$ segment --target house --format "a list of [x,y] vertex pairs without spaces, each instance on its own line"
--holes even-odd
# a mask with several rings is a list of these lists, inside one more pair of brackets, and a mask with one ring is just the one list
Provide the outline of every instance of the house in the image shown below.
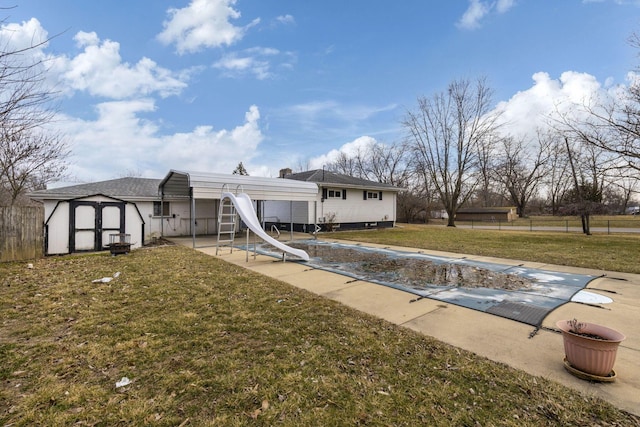
[[484,208],[461,208],[456,211],[456,221],[478,221],[501,222],[509,222],[514,221],[517,217],[516,207],[488,207]]
[[324,231],[339,229],[344,230],[373,228],[394,227],[396,219],[397,194],[403,189],[389,184],[385,184],[327,171],[323,169],[294,173],[289,169],[282,169],[279,174],[281,178],[292,180],[314,183],[319,187],[314,203],[299,203],[294,205],[292,210],[288,210],[286,205],[279,203],[269,203],[265,205],[264,219],[267,226],[276,225],[282,227],[290,221],[293,215],[294,231],[310,232],[316,224]]
[[37,191],[28,196],[43,203],[45,211],[45,255],[64,254],[82,251],[99,251],[107,248],[113,235],[129,234],[132,249],[146,244],[157,237],[192,236],[196,247],[196,236],[215,235],[218,231],[218,212],[223,191],[238,193],[247,193],[253,201],[258,216],[266,231],[275,226],[279,230],[313,232],[319,229],[389,227],[394,226],[396,197],[400,188],[328,172],[312,171],[288,175],[282,178],[272,178],[172,170],[163,179],[125,178]]

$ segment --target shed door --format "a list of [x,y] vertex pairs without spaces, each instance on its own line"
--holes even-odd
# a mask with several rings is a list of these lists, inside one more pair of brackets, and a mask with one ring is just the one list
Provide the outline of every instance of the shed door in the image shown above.
[[102,202],[80,201],[72,201],[70,204],[70,223],[69,252],[88,251],[98,251],[106,249],[109,239],[109,234],[124,233],[125,227],[125,202]]

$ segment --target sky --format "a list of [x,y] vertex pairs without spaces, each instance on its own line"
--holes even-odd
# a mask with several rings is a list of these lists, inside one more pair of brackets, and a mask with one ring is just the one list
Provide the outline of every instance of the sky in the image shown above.
[[408,111],[417,109],[417,98],[442,93],[453,80],[485,78],[494,92],[493,103],[510,121],[510,133],[529,134],[555,104],[567,98],[578,102],[594,90],[610,92],[629,83],[640,64],[638,52],[627,40],[640,30],[640,0],[277,0],[122,0],[100,1],[72,0],[18,0],[3,4],[0,37],[3,47],[23,47],[47,41],[29,53],[48,64],[47,81],[58,92],[58,118],[51,124],[67,141],[71,150],[67,182],[93,182],[127,176],[162,178],[171,170],[231,173],[241,161],[250,175],[277,177],[281,168],[301,170],[321,168],[335,159],[339,152],[352,153],[372,142],[388,144],[402,141],[406,134],[401,122]]

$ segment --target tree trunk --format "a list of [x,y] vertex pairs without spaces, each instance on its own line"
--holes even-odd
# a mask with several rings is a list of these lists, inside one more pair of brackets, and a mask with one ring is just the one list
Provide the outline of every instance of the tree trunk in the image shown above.
[[582,213],[581,218],[583,233],[586,235],[591,235],[590,230],[590,221],[589,214],[583,214]]
[[446,210],[448,217],[447,222],[447,226],[450,227],[455,227],[455,211]]

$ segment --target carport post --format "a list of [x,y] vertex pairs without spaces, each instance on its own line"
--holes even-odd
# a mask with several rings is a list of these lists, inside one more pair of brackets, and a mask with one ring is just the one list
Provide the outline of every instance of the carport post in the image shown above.
[[293,218],[293,201],[290,201],[290,240],[293,241],[293,223],[294,225]]
[[196,246],[196,229],[195,208],[195,199],[192,195],[191,198],[191,218],[192,238],[192,246],[195,250]]
[[314,239],[317,239],[317,232],[318,228],[317,221],[318,218],[317,213],[317,201],[318,200],[314,201],[314,221],[313,219],[314,227],[314,232],[313,230]]

